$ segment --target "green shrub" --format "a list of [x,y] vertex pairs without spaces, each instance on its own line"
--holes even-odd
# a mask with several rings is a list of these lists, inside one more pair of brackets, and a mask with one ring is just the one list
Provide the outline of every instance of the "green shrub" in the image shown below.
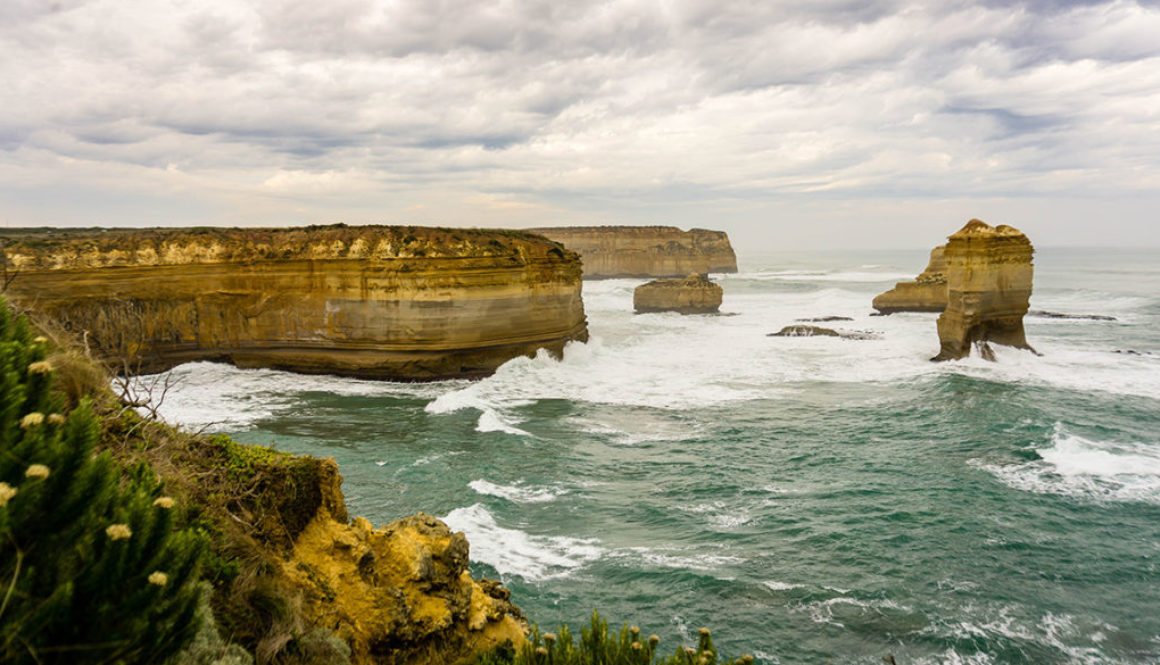
[[672,654],[666,655],[659,650],[660,639],[654,635],[643,637],[639,628],[624,625],[618,633],[609,630],[607,622],[594,611],[589,626],[582,627],[579,642],[575,642],[568,627],[562,624],[556,633],[541,633],[538,628],[534,629],[527,643],[517,648],[507,643],[477,659],[477,665],[752,665],[753,657],[745,655],[735,660],[720,658],[712,642],[710,631],[702,628],[699,633],[699,642],[696,648],[678,646]]
[[206,540],[194,530],[173,530],[173,499],[162,496],[162,488],[146,465],[121,471],[108,453],[92,456],[100,434],[99,423],[87,399],[65,416],[65,398],[51,390],[54,370],[46,358],[47,340],[32,337],[27,322],[0,300],[0,662],[13,665],[71,663],[164,663],[185,646],[198,630],[198,565]]

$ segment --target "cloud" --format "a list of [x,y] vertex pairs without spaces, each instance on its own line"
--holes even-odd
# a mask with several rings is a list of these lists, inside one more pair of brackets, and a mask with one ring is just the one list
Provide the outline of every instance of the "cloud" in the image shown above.
[[[0,207],[6,215],[32,223],[89,223],[95,206],[114,200],[123,223],[278,223],[341,218],[347,221],[436,220],[448,223],[592,221],[642,222],[715,210],[735,211],[718,225],[749,224],[764,210],[809,210],[856,201],[1101,198],[1147,197],[1158,188],[1160,149],[1160,7],[1133,2],[930,2],[826,0],[794,6],[750,0],[617,0],[599,3],[504,0],[464,3],[435,0],[204,0],[69,0],[52,3],[13,0],[0,6],[0,78],[8,87],[0,128]],[[149,202],[135,215],[133,197]]]

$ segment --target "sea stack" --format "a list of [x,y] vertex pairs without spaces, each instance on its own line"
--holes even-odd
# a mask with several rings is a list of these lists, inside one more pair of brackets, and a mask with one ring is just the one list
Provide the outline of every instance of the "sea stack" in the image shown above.
[[994,227],[973,218],[961,230],[950,236],[945,250],[947,289],[947,306],[938,319],[937,326],[941,347],[935,361],[960,359],[969,355],[971,345],[977,342],[984,357],[992,358],[987,342],[1032,350],[1025,338],[1023,319],[1028,310],[1032,286],[1033,267],[1032,262],[1033,248],[1027,237],[1017,229],[1004,225]]
[[931,250],[929,262],[925,270],[912,281],[900,282],[893,288],[875,297],[873,301],[873,307],[882,314],[891,314],[897,312],[943,312],[947,303],[947,286],[945,249],[947,245],[941,245]]
[[736,255],[725,232],[702,229],[683,230],[669,226],[597,226],[593,227],[565,227],[528,229],[579,253],[582,257],[584,278],[625,278],[682,277],[691,273],[737,273]]
[[119,229],[78,231],[3,231],[6,279],[10,301],[81,335],[97,355],[122,371],[151,373],[194,360],[227,361],[237,365],[391,380],[425,380],[484,377],[511,358],[545,349],[558,353],[569,340],[587,340],[579,256],[539,236],[522,232],[410,227],[338,226],[267,229]]
[[665,312],[671,311],[686,314],[705,314],[718,312],[722,301],[723,291],[721,287],[710,280],[703,274],[691,274],[683,279],[659,279],[637,287],[634,291],[633,304],[637,313]]

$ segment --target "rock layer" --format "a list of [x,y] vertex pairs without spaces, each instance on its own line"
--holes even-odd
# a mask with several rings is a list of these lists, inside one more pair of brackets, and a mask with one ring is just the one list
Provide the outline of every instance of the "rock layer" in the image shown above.
[[1032,262],[1033,248],[1027,237],[1017,229],[1004,225],[994,227],[973,218],[959,231],[949,237],[945,252],[947,283],[947,306],[938,319],[937,325],[941,348],[934,360],[960,359],[969,355],[971,345],[977,343],[984,357],[990,356],[989,342],[1030,350],[1025,337],[1023,317],[1027,312],[1032,288],[1033,267]]
[[683,279],[668,279],[656,280],[637,287],[634,291],[633,301],[635,310],[640,313],[675,311],[684,314],[701,314],[718,312],[724,292],[721,287],[710,280],[704,274],[692,274]]
[[596,227],[566,227],[529,229],[579,253],[583,261],[584,278],[651,277],[682,277],[691,273],[737,273],[736,255],[725,232],[700,229],[683,230],[669,226],[600,226]]
[[384,379],[417,380],[485,376],[508,359],[544,348],[558,353],[567,341],[587,339],[578,255],[536,236],[521,232],[343,225],[287,229],[189,229],[5,234],[4,271],[11,300],[87,335],[87,343],[103,357],[132,371],[154,372],[193,360],[229,361],[237,365]]
[[947,306],[947,280],[946,273],[947,267],[945,255],[946,245],[941,245],[931,250],[929,263],[925,270],[912,281],[896,283],[895,287],[875,297],[872,306],[882,314],[908,311],[921,312],[942,312]]

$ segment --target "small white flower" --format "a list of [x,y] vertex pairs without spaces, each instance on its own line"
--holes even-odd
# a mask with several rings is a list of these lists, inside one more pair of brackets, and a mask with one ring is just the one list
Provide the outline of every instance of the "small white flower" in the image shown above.
[[167,510],[172,508],[175,504],[174,500],[170,497],[164,496],[166,497],[159,497],[153,502],[153,506]]
[[47,338],[43,336],[38,336],[33,339],[33,343],[40,344],[44,344],[48,342]]
[[48,466],[41,464],[32,464],[26,470],[25,474],[26,478],[45,479],[50,475],[50,470]]
[[23,417],[20,423],[21,428],[26,429],[42,424],[44,421],[44,414],[39,412],[32,412]]
[[64,424],[66,420],[65,416],[58,413],[54,413],[49,415],[47,419],[50,424],[59,426]]
[[106,534],[113,541],[130,538],[132,533],[127,524],[112,524],[106,530]]
[[52,370],[51,364],[47,361],[38,361],[30,364],[27,371],[31,374],[49,374]]
[[166,585],[168,581],[168,577],[166,573],[159,571],[155,571],[148,576],[148,582],[155,585],[160,586]]
[[12,487],[7,482],[0,482],[0,507],[6,506],[10,499],[12,499],[17,493],[17,489]]

